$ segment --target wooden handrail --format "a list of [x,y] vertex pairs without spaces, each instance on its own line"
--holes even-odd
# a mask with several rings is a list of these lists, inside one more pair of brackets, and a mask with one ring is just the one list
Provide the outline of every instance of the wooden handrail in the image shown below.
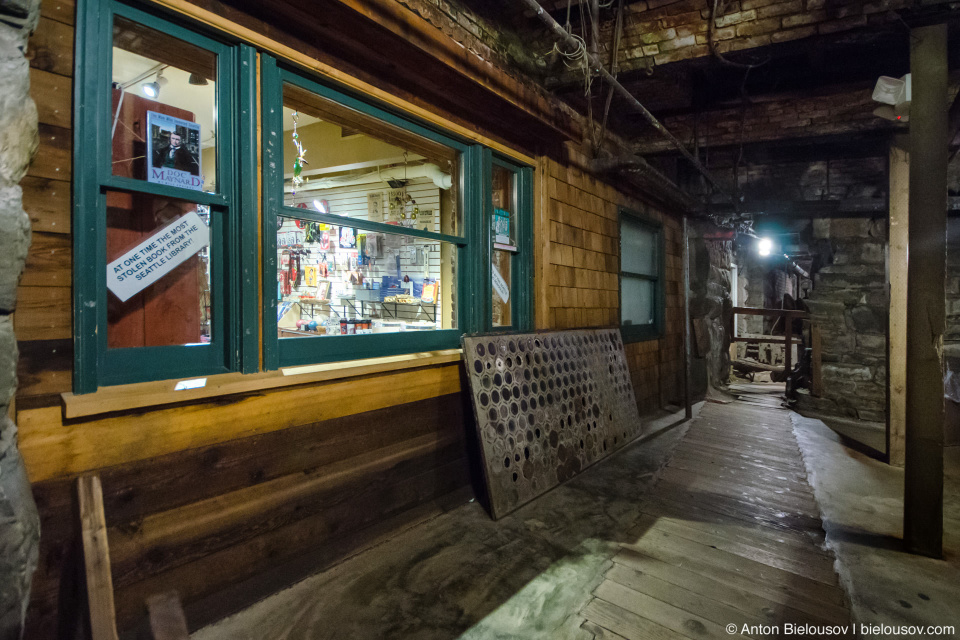
[[794,318],[804,318],[808,317],[808,312],[801,310],[773,309],[761,308],[733,307],[732,311],[734,315],[753,315],[772,316]]

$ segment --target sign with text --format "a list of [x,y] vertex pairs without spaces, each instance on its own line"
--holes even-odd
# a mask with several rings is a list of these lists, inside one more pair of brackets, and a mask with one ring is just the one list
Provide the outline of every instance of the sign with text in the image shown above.
[[107,288],[122,301],[126,301],[167,274],[209,244],[209,228],[195,211],[191,211],[168,224],[148,239],[107,265]]
[[509,286],[499,271],[496,265],[492,265],[492,284],[494,292],[500,297],[503,303],[507,303],[509,300]]

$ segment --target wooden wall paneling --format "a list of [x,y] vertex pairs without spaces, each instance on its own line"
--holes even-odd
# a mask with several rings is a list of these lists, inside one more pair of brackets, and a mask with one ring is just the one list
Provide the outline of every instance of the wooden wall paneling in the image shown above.
[[39,139],[39,147],[36,155],[28,171],[27,176],[70,181],[72,173],[72,134],[70,130],[41,123],[38,127]]
[[[459,364],[443,366],[286,389],[269,393],[240,395],[199,404],[171,407],[129,416],[111,416],[64,425],[59,407],[19,411],[20,446],[31,481],[38,482],[47,479],[154,457],[187,449],[359,413],[361,409],[373,410],[459,392]],[[58,287],[29,289],[58,292]]]
[[36,340],[22,341],[18,343],[20,357],[17,365],[18,387],[17,393],[19,398],[57,394],[70,391],[72,383],[73,344],[71,339],[61,339],[59,340]]
[[18,340],[45,340],[68,339],[72,337],[72,301],[71,288],[67,286],[20,286],[18,290],[18,305],[14,320],[15,332]]
[[105,486],[105,501],[109,525],[118,526],[153,512],[163,511],[267,481],[305,469],[315,469],[425,435],[462,432],[463,419],[461,394],[452,394],[411,403],[398,407],[391,407],[240,439],[210,446],[173,453],[146,461],[105,469],[101,473]]
[[74,28],[60,21],[44,17],[42,13],[37,29],[29,40],[27,55],[31,67],[63,76],[69,77],[73,75]]
[[[282,562],[328,546],[335,550],[334,542],[352,539],[359,532],[380,522],[468,484],[467,462],[464,458],[444,464],[430,467],[418,475],[401,478],[388,473],[369,478],[354,486],[343,486],[335,492],[340,498],[325,511],[266,532],[123,588],[117,590],[117,615],[120,628],[128,628],[143,612],[143,602],[148,595],[163,590],[176,588],[182,595],[189,612],[189,602],[215,593],[235,583],[269,570]],[[337,558],[326,556],[328,562]]]
[[24,270],[20,280],[20,287],[70,287],[72,282],[72,242],[69,236],[61,234],[53,234],[42,232],[33,232],[31,240],[31,244],[27,257]]
[[69,235],[71,231],[72,208],[71,186],[69,181],[27,176],[20,183],[23,193],[23,206],[30,218],[33,232],[56,233]]
[[198,559],[211,553],[314,515],[322,516],[329,522],[330,534],[343,526],[334,518],[339,509],[344,509],[343,518],[366,508],[364,502],[374,486],[379,491],[447,460],[458,460],[465,456],[463,434],[427,434],[305,473],[301,471],[174,509],[149,515],[133,524],[110,529],[114,581],[118,589]]
[[72,106],[72,78],[35,68],[30,68],[30,76],[31,94],[34,99],[37,109],[39,122],[63,128],[71,128],[72,118],[71,112]]
[[75,19],[75,0],[42,0],[41,5],[41,16],[73,26]]

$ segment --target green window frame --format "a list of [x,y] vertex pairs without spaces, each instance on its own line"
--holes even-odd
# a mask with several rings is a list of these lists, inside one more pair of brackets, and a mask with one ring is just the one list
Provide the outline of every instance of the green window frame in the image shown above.
[[[74,102],[74,290],[73,301],[75,358],[74,392],[90,393],[100,386],[258,369],[256,345],[239,328],[249,324],[253,308],[245,298],[244,278],[229,279],[226,275],[249,270],[250,242],[256,240],[256,226],[243,211],[255,205],[256,199],[241,176],[254,175],[256,158],[247,152],[256,136],[255,121],[237,104],[252,103],[255,53],[251,47],[234,44],[185,25],[185,20],[167,21],[157,14],[113,0],[79,0]],[[217,193],[208,193],[113,175],[110,136],[112,63],[112,40],[114,17],[121,17],[186,41],[217,55]],[[212,339],[208,344],[107,349],[106,228],[105,219],[107,191],[175,198],[210,207],[210,240]]]
[[[522,332],[533,330],[533,303],[532,299],[533,267],[533,168],[516,164],[488,149],[484,149],[482,185],[483,189],[482,217],[483,225],[482,236],[484,249],[482,260],[488,271],[487,276],[483,280],[482,298],[484,315],[480,325],[483,331],[491,333]],[[494,326],[492,315],[492,286],[493,256],[495,236],[493,225],[494,208],[491,187],[492,171],[495,166],[506,170],[513,174],[514,189],[516,198],[515,227],[517,252],[512,254],[513,260],[510,286],[512,303],[512,316],[510,325]]]
[[[517,174],[518,206],[523,222],[519,235],[526,263],[532,252],[532,169],[493,155],[490,149],[460,139],[382,105],[357,96],[334,84],[315,78],[265,55],[261,59],[264,176],[262,233],[263,237],[263,350],[266,369],[456,348],[462,334],[493,331],[490,315],[491,268],[490,253],[492,249],[490,177],[494,163],[508,168]],[[450,243],[458,248],[457,315],[457,329],[382,334],[338,336],[334,338],[278,338],[276,289],[278,217],[296,218],[338,226],[343,224],[344,217],[284,205],[282,199],[283,176],[282,97],[284,84],[290,84],[354,110],[446,146],[460,153],[460,192],[464,234],[458,236],[413,229],[402,229],[402,235]],[[529,330],[532,317],[529,266],[514,270],[512,287],[518,292],[517,319],[510,327],[498,327],[497,330]],[[351,218],[350,225],[360,230],[397,234],[397,226]]]
[[[73,233],[74,267],[73,289],[74,393],[90,393],[103,386],[239,372],[248,373],[291,366],[456,348],[463,333],[532,330],[532,260],[533,170],[472,141],[451,134],[328,80],[260,53],[236,39],[147,3],[129,4],[121,0],[78,0],[74,88],[73,175],[74,186]],[[282,205],[282,87],[285,81],[314,92],[323,97],[459,151],[462,237],[406,228],[402,234],[456,245],[458,265],[456,329],[337,337],[329,340],[276,338],[276,224],[278,215],[340,225],[342,217]],[[111,145],[111,64],[115,15],[197,45],[217,55],[217,193],[197,191],[113,175]],[[209,344],[107,348],[106,193],[110,191],[176,198],[211,208],[210,236],[212,337]],[[491,315],[492,206],[489,180],[495,165],[514,171],[518,214],[516,263],[511,280],[514,314],[510,327],[492,327]],[[357,220],[353,227],[396,234],[396,227]]]
[[[665,246],[662,224],[633,210],[621,208],[619,214],[620,247],[619,256],[619,280],[618,284],[621,332],[624,342],[636,342],[657,339],[663,335],[665,308],[665,289],[664,285],[665,259],[664,252]],[[631,224],[642,228],[654,236],[653,244],[656,248],[655,274],[631,272],[623,270],[624,256],[623,230],[625,221]],[[625,278],[643,280],[655,283],[651,302],[654,306],[653,323],[640,325],[624,324],[623,283]]]

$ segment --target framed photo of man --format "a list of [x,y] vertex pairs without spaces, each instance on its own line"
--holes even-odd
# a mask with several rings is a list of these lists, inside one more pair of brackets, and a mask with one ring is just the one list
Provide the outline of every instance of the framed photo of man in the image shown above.
[[147,111],[148,136],[147,143],[147,181],[194,190],[202,190],[204,181],[201,170],[200,124],[156,112]]

